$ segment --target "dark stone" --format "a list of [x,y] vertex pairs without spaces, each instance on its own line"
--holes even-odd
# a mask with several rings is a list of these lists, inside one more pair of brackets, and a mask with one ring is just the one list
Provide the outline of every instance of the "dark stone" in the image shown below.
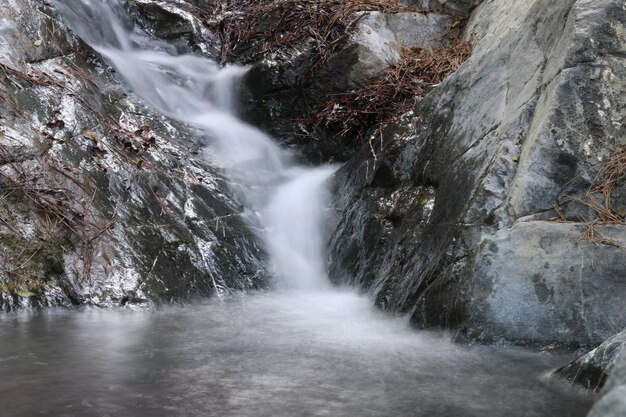
[[568,380],[573,383],[583,385],[586,389],[597,392],[602,389],[624,351],[626,346],[626,330],[608,339],[599,346],[588,353],[582,356],[556,371],[555,374]]
[[626,415],[626,356],[622,352],[613,367],[610,371],[611,375],[608,379],[602,392],[602,396],[597,402],[589,413],[588,417],[620,417]]
[[[413,324],[422,327],[440,326],[458,331],[460,339],[547,347],[590,347],[602,342],[619,326],[626,326],[626,316],[620,300],[624,298],[624,257],[619,248],[579,240],[587,228],[583,225],[549,223],[557,214],[552,208],[568,196],[586,194],[611,146],[625,147],[626,74],[623,35],[626,13],[620,1],[568,2],[484,2],[472,12],[465,34],[474,45],[474,54],[458,71],[430,92],[416,107],[413,115],[384,131],[382,142],[374,141],[375,155],[367,148],[349,161],[337,174],[336,201],[340,217],[331,244],[330,275],[365,287],[387,309],[412,313]],[[378,215],[379,203],[395,193],[402,194],[404,187],[433,187],[434,199],[432,211],[426,219],[417,200],[408,214],[387,223]],[[562,210],[576,219],[593,220],[595,213],[572,200]],[[378,168],[387,166],[398,182],[392,189],[371,181]],[[602,230],[623,245],[624,225]]]

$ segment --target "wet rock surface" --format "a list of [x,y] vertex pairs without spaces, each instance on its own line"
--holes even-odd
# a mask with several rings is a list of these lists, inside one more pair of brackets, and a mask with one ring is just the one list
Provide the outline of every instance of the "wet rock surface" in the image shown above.
[[612,371],[612,375],[608,380],[606,385],[603,391],[603,395],[589,413],[588,417],[616,417],[626,415],[626,355],[621,354],[618,362]]
[[[550,222],[560,217],[553,207],[561,202],[560,214],[572,221],[593,220],[596,213],[567,196],[586,194],[612,149],[626,146],[624,126],[625,106],[624,26],[626,13],[620,1],[571,1],[555,3],[486,1],[473,11],[465,32],[475,47],[473,56],[458,71],[430,93],[402,122],[390,127],[380,137],[372,136],[360,154],[347,163],[336,177],[338,223],[331,244],[330,274],[340,280],[357,283],[374,294],[378,304],[385,309],[411,313],[416,326],[440,326],[457,330],[461,339],[551,347],[595,347],[626,324],[622,303],[624,296],[624,253],[622,248],[625,225],[610,226],[604,231],[616,240],[581,241],[587,230],[584,224]],[[409,201],[404,216],[382,215],[376,211],[379,200]],[[414,198],[415,190],[429,189],[431,198]],[[623,183],[617,183],[614,195],[620,195]],[[617,199],[614,211],[624,210]]]
[[462,16],[466,16],[483,0],[407,0],[406,2],[409,4],[418,6],[425,10],[437,12],[445,12]]
[[261,251],[225,181],[204,154],[195,132],[147,109],[120,84],[111,68],[60,23],[45,13],[51,11],[35,1],[12,2],[1,1],[0,96],[4,104],[0,109],[0,144],[2,148],[0,183],[2,189],[0,234],[2,266],[0,273],[0,310],[59,305],[120,305],[188,299],[237,289],[242,290],[263,286],[264,280]]
[[623,355],[626,345],[626,330],[608,339],[596,348],[556,371],[556,375],[563,377],[574,383],[580,384],[589,390],[598,391],[603,388],[608,378],[614,371],[618,373],[621,371],[616,366]]
[[128,0],[128,7],[134,18],[150,33],[158,38],[166,40],[184,52],[194,51],[195,52],[216,55],[219,46],[219,42],[202,21],[197,12],[208,6],[202,2],[181,2],[146,0]]

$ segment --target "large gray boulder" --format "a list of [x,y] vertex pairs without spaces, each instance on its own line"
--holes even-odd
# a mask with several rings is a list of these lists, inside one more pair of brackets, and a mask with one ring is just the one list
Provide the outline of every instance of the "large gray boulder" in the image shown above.
[[[338,220],[331,246],[330,274],[338,280],[356,283],[374,294],[377,304],[386,309],[410,312],[416,325],[455,328],[463,338],[488,342],[508,342],[546,347],[596,346],[626,325],[622,300],[626,297],[624,249],[625,225],[596,229],[607,236],[595,235],[606,244],[580,240],[587,230],[584,224],[557,222],[556,203],[570,221],[594,220],[595,212],[567,197],[585,194],[614,147],[626,147],[626,68],[624,64],[626,11],[621,0],[547,2],[485,1],[472,14],[465,34],[474,46],[474,55],[456,72],[381,136],[370,138],[363,151],[339,172],[336,187]],[[620,213],[626,208],[624,199],[614,199],[613,208]],[[616,195],[623,193],[624,181],[617,183]]]
[[128,92],[104,61],[61,24],[41,11],[41,4],[33,0],[15,1],[0,0],[0,148],[0,311],[28,307],[81,304],[105,306],[186,299],[238,289],[258,288],[263,285],[262,254],[224,180],[203,155],[201,146],[193,131],[151,111]]
[[[507,340],[523,344],[531,341],[544,346],[556,342],[587,346],[596,344],[614,333],[616,327],[626,322],[626,309],[623,302],[626,291],[626,254],[623,249],[580,240],[587,227],[581,225],[531,221],[516,223],[510,228],[500,230],[482,243],[467,272],[473,279],[467,290],[466,321],[465,331],[468,337],[489,342]],[[605,226],[597,229],[605,236],[626,247],[625,226]]]

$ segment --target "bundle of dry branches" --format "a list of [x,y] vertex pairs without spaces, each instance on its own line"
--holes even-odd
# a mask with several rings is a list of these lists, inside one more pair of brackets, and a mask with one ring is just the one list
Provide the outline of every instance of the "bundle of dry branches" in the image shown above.
[[[607,237],[597,230],[597,226],[615,224],[626,224],[626,208],[617,209],[613,207],[613,195],[616,188],[621,185],[626,187],[626,147],[614,149],[613,155],[603,165],[593,183],[583,196],[572,196],[565,199],[561,204],[572,202],[578,203],[588,207],[594,212],[597,218],[593,220],[582,220],[588,227],[580,239],[617,247],[626,250],[615,240]],[[554,206],[558,216],[552,220],[568,223],[572,223],[560,209],[558,204]]]
[[612,206],[613,204],[612,199],[615,188],[622,182],[626,181],[626,147],[619,149],[615,149],[612,156],[602,167],[598,175],[592,185],[587,191],[584,196],[574,196],[569,198],[564,202],[575,201],[585,205],[590,208],[596,213],[598,218],[594,223],[597,224],[622,224],[626,223],[626,211],[616,211]]
[[457,70],[460,66],[471,54],[471,47],[468,43],[457,41],[449,47],[432,50],[420,48],[403,48],[400,63],[389,68],[384,77],[357,90],[336,96],[320,108],[311,122],[316,127],[324,126],[343,136],[349,133],[363,134],[367,129],[377,124],[384,125],[397,116],[410,110],[415,105],[414,98],[424,96],[431,87],[440,83]]
[[593,186],[587,192],[584,197],[577,200],[581,202],[594,210],[598,216],[598,220],[595,221],[590,229],[592,229],[598,224],[626,224],[626,210],[617,211],[613,206],[613,194],[616,187],[621,183],[626,182],[626,147],[619,149],[615,149],[613,155],[603,166]]
[[[83,181],[78,173],[65,166],[61,166],[57,161],[44,155],[31,160],[25,165],[19,162],[2,165],[0,172],[0,202],[11,202],[8,207],[19,207],[30,212],[29,219],[41,235],[39,237],[40,242],[61,242],[70,246],[78,247],[83,261],[83,278],[88,281],[91,271],[91,264],[95,242],[112,227],[112,223],[105,223],[91,206],[96,192]],[[20,233],[19,221],[4,207],[0,212],[0,223],[10,231],[10,235],[19,240],[23,246],[22,254],[27,254],[26,248],[33,246],[32,239]],[[4,146],[0,146],[0,154],[7,151]],[[4,272],[20,277],[18,273],[12,274],[5,268]]]
[[318,63],[323,61],[330,54],[349,36],[349,29],[355,20],[354,13],[361,11],[379,11],[387,13],[416,10],[396,0],[224,0],[216,4],[209,10],[203,13],[205,21],[220,37],[222,50],[221,57],[223,63],[241,57],[243,50],[254,46],[254,51],[244,59],[250,61],[258,61],[270,53],[278,53],[308,40],[312,40],[315,53],[318,55]]
[[622,212],[618,213],[611,209],[611,202],[613,193],[618,184],[624,181],[626,177],[626,147],[619,149],[615,149],[613,155],[604,165],[599,174],[599,180],[592,190],[591,194],[598,194],[602,196],[603,201],[601,205],[603,208],[599,214],[601,218],[605,221],[617,223],[624,223],[626,214]]

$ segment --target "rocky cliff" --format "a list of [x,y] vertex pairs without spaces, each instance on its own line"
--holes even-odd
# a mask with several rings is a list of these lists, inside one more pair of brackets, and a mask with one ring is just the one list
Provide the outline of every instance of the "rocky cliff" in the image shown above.
[[355,283],[374,294],[377,303],[385,309],[411,312],[415,324],[422,327],[439,326],[458,330],[460,338],[485,342],[511,342],[522,345],[579,347],[597,345],[626,326],[626,309],[622,308],[626,289],[625,230],[623,218],[625,211],[623,169],[607,174],[607,165],[623,163],[623,148],[626,144],[624,64],[626,11],[622,1],[523,2],[485,1],[472,13],[464,34],[474,47],[473,56],[453,75],[427,95],[402,122],[390,125],[380,137],[371,137],[361,154],[351,159],[338,175],[336,196],[339,219],[332,243],[331,275],[340,281]]
[[223,178],[202,155],[202,146],[193,131],[151,111],[125,89],[110,66],[62,24],[50,16],[55,12],[36,1],[3,1],[0,5],[0,187],[0,310],[11,310],[22,307],[89,304],[107,306],[187,299],[224,292],[230,289],[243,290],[263,286],[262,254]]

